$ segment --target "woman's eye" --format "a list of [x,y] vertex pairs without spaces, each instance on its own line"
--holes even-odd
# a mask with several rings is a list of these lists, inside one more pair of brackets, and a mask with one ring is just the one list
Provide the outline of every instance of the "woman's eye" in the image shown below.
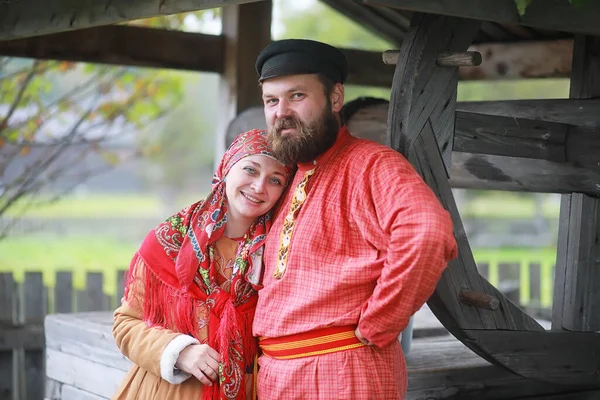
[[255,174],[256,172],[257,171],[253,168],[249,167],[244,167],[243,169],[250,174]]
[[275,185],[281,186],[282,184],[281,180],[276,178],[272,178],[271,181],[272,184]]

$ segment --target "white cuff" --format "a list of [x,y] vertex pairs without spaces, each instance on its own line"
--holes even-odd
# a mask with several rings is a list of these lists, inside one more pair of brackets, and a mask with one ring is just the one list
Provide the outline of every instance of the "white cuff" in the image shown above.
[[190,374],[175,368],[175,365],[180,354],[183,349],[190,345],[199,344],[199,340],[187,335],[181,334],[169,342],[163,351],[160,360],[160,370],[162,378],[172,384],[180,384],[192,376]]

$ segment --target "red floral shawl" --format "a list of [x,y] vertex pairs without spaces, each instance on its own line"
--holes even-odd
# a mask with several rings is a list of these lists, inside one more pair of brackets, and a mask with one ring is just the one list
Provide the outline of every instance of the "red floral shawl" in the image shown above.
[[[233,269],[230,294],[221,290],[216,280],[217,275],[213,259],[214,243],[223,235],[227,219],[227,206],[224,180],[233,165],[246,156],[260,154],[274,157],[267,146],[265,131],[253,130],[239,135],[226,152],[215,173],[209,195],[203,200],[185,208],[162,223],[147,235],[131,264],[128,274],[125,298],[131,301],[129,287],[135,275],[134,267],[141,257],[145,264],[142,319],[150,326],[163,327],[196,337],[200,322],[197,318],[199,307],[207,306],[210,311],[208,326],[208,344],[221,354],[218,383],[204,387],[204,399],[245,399],[245,367],[252,364],[256,351],[256,343],[251,330],[257,297],[256,291],[246,278],[252,267],[251,260],[253,255],[259,255],[271,223],[270,213],[259,217],[246,233],[238,249]],[[292,170],[286,167],[289,179]]]

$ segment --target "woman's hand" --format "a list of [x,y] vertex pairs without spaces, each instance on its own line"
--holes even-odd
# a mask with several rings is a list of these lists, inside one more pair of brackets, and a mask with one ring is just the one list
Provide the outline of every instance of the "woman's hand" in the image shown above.
[[209,346],[205,344],[195,344],[188,346],[182,350],[175,364],[175,367],[194,376],[205,385],[210,386],[218,377],[218,368],[220,356],[219,353]]

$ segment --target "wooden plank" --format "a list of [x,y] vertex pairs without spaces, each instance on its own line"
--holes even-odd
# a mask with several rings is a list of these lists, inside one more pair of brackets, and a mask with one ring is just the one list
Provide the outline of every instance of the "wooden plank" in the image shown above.
[[217,145],[215,157],[216,162],[220,159],[225,150],[224,146],[227,124],[239,113],[252,106],[262,105],[262,95],[254,65],[258,55],[271,41],[271,26],[272,4],[271,0],[256,3],[224,7],[222,15],[222,29],[225,40],[225,64],[221,76],[219,92],[220,112],[217,129]]
[[521,375],[533,379],[560,384],[578,386],[600,386],[600,377],[598,373],[598,354],[600,354],[600,335],[594,333],[549,331],[545,332],[470,330],[466,332],[478,345],[489,350],[501,364]]
[[116,345],[112,335],[113,318],[111,312],[95,312],[91,313],[62,314],[50,315],[46,318],[45,329],[47,349],[52,349],[80,357],[83,353],[88,360],[124,371],[128,370],[132,364],[126,357],[121,354]]
[[73,290],[72,271],[60,271],[56,273],[56,278],[54,296],[54,313],[69,313],[74,311],[73,306],[73,297],[74,295]]
[[259,0],[132,0],[124,2],[114,2],[110,0],[83,0],[74,2],[67,0],[11,0],[0,3],[0,40],[8,40],[26,37],[36,36],[65,31],[112,24],[155,16],[172,14],[253,2]]
[[[559,309],[553,316],[553,326],[573,331],[600,331],[600,295],[597,290],[600,285],[600,251],[597,242],[600,231],[600,207],[597,199],[581,193],[574,193],[569,195],[570,199],[563,200],[563,204],[567,204],[567,208],[561,208],[561,217],[559,223],[559,235],[561,243],[557,250],[561,252],[557,256],[557,270],[565,271],[556,277],[555,297],[562,297],[562,301],[558,298],[553,306]],[[558,307],[562,302],[562,313]]]
[[129,26],[116,25],[91,28],[30,38],[0,42],[0,55],[6,56],[45,59],[55,59],[82,62],[88,62],[118,65],[126,65],[220,73],[223,69],[223,38],[220,36]]
[[121,381],[125,376],[126,372],[112,367],[96,363],[79,356],[63,353],[54,349],[46,349],[47,358],[46,362],[48,378],[90,393],[106,398],[111,398],[116,391]]
[[[456,115],[455,136],[453,150],[467,153],[484,154],[541,159],[559,162],[566,162],[566,156],[565,142],[569,125],[563,124],[500,116],[495,116],[457,111]],[[600,134],[596,140],[600,143]]]
[[[0,273],[0,304],[3,304],[0,308],[0,326],[12,326],[16,321],[16,285],[13,278],[12,273]],[[16,379],[14,371],[14,350],[4,351],[0,350],[0,375],[3,379],[0,379],[0,400],[13,400],[17,396],[16,383]]]
[[571,6],[569,2],[558,0],[533,0],[524,15],[520,16],[513,0],[498,0],[482,2],[478,0],[438,0],[434,1],[412,0],[360,0],[364,5],[383,6],[405,10],[458,17],[497,22],[510,25],[521,25],[551,30],[583,33],[600,35],[600,26],[596,23],[600,18],[600,8],[594,7],[591,3],[586,6],[578,7]]
[[[600,249],[598,245],[598,238],[600,234],[600,200],[581,193],[574,193],[561,196],[561,213],[559,221],[559,243],[557,259],[552,320],[553,329],[565,329],[573,331],[600,331],[600,292],[596,289],[600,287]],[[575,40],[570,93],[570,98],[583,99],[600,96],[600,38],[581,35],[576,35]],[[598,163],[598,151],[591,159]]]
[[[26,272],[24,281],[22,285],[23,306],[23,322],[27,325],[32,324],[41,325],[47,312],[48,298],[46,289],[44,286],[42,272]],[[35,350],[31,349],[25,350],[24,359],[24,375],[26,391],[25,395],[20,397],[29,400],[38,400],[43,397],[44,393],[45,372],[44,367],[44,348]]]
[[103,290],[103,273],[97,272],[88,272],[86,279],[86,288],[82,291],[78,291],[78,302],[77,311],[104,311],[110,309],[108,299]]
[[462,102],[457,103],[457,111],[461,111],[484,114],[551,122],[563,123],[579,127],[596,128],[600,126],[600,99],[573,99],[516,100],[498,101]]
[[[432,121],[434,131],[439,132],[441,136],[437,138],[446,164],[449,168],[453,136],[455,95],[457,84],[457,68],[441,67],[437,66],[436,61],[439,54],[443,52],[465,51],[471,43],[473,37],[479,28],[479,21],[440,17],[429,15],[415,15],[411,23],[414,28],[404,40],[396,66],[390,102],[394,107],[389,109],[387,136],[390,140],[391,147],[403,153],[410,148],[428,120]],[[396,135],[390,135],[394,126],[401,127]]]
[[68,385],[63,385],[62,394],[61,400],[105,400],[106,398],[76,388]]
[[44,337],[44,329],[42,324],[28,324],[24,326],[5,327],[0,325],[0,351],[8,351],[14,349],[37,350],[43,350],[45,346]]
[[560,163],[544,160],[476,154],[453,152],[451,175],[451,186],[457,188],[553,193],[561,193],[582,192],[596,196],[600,195],[600,188],[598,184],[600,180],[600,175],[597,171],[576,166],[569,163]]
[[62,399],[61,398],[61,392],[62,384],[59,382],[55,381],[51,379],[46,379],[44,400],[64,400]]
[[[573,41],[568,39],[538,41],[532,40],[520,42],[474,44],[470,46],[469,51],[477,51],[482,55],[483,60],[480,66],[458,69],[461,80],[502,79],[517,79],[559,77],[569,77],[571,70],[571,62],[573,51]],[[483,22],[482,27],[488,25]]]

